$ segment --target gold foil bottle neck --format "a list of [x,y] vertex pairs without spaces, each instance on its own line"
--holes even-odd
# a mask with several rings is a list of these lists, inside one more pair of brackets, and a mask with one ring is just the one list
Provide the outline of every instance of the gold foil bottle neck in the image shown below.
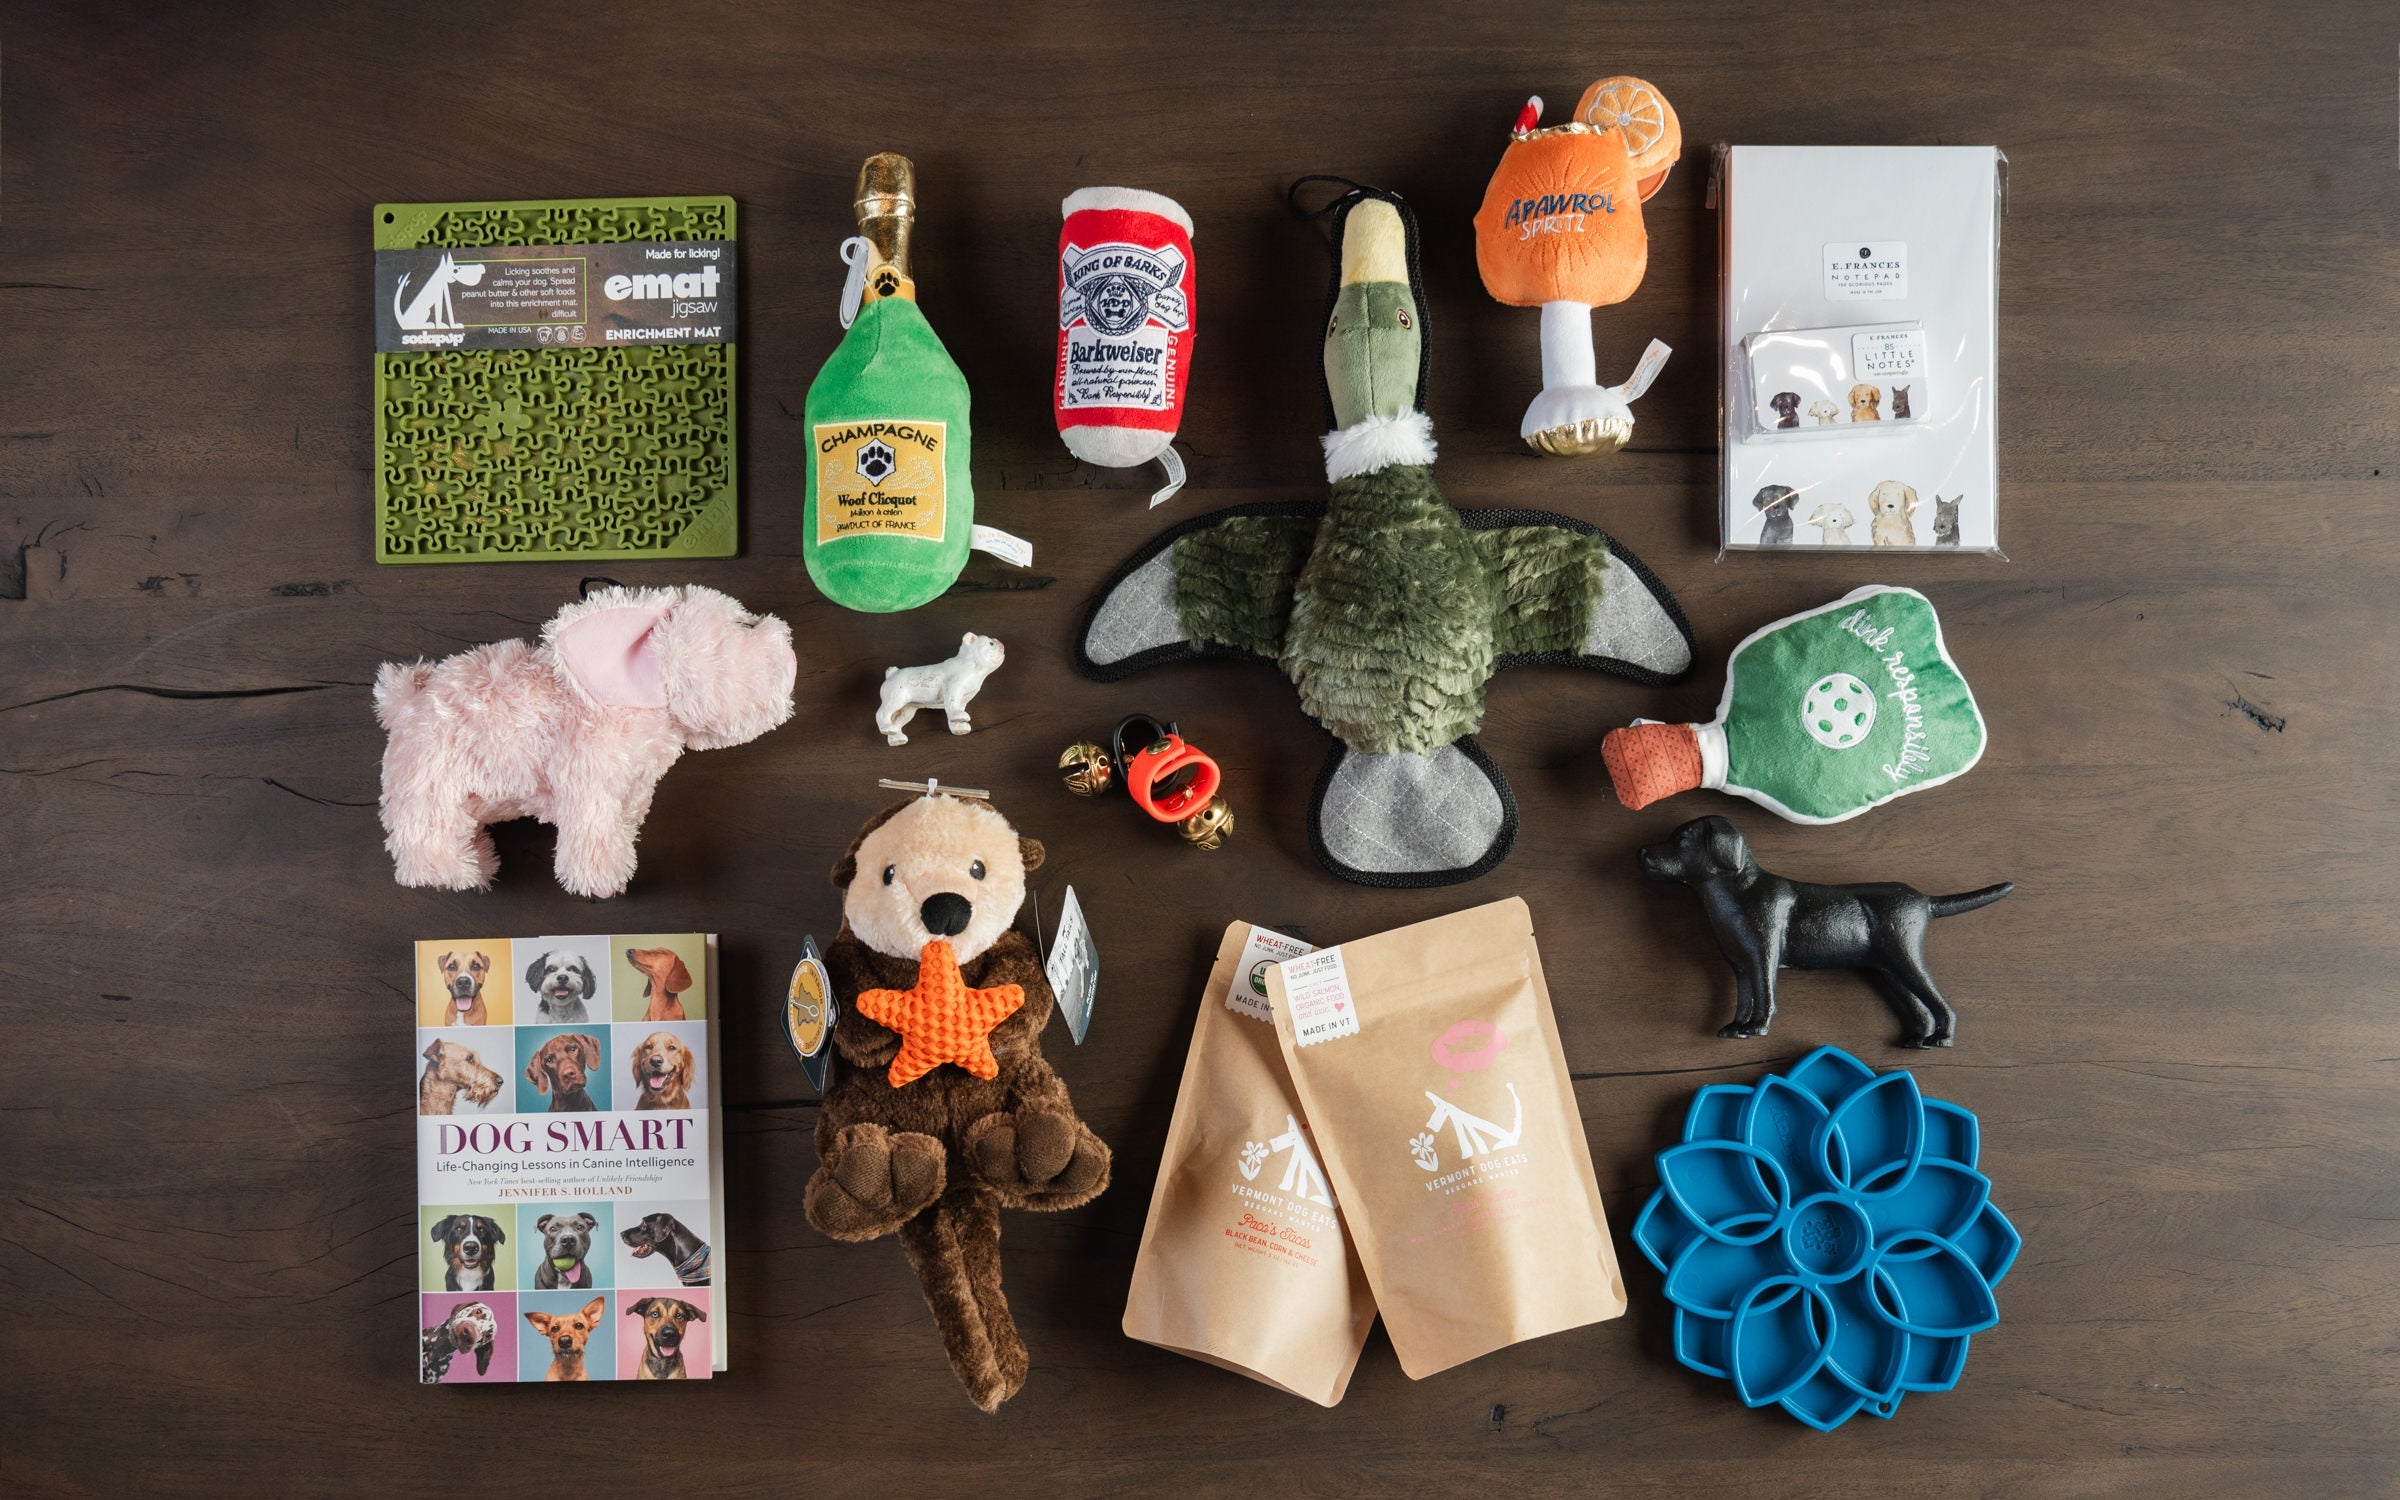
[[912,161],[897,153],[880,153],[868,158],[860,168],[854,204],[860,234],[870,247],[866,268],[868,296],[906,295],[914,300],[909,245],[915,217],[915,170]]

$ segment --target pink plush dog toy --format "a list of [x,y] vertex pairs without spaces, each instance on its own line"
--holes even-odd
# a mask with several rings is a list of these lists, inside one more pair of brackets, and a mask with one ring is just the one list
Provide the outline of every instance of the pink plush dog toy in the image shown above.
[[658,780],[684,751],[744,744],[789,719],[797,666],[788,625],[774,616],[753,615],[723,593],[696,585],[661,589],[610,587],[565,607],[547,624],[539,647],[517,639],[492,643],[434,663],[384,664],[374,687],[377,718],[388,734],[380,812],[399,884],[464,890],[489,888],[498,863],[486,824],[530,815],[557,826],[555,873],[566,891],[591,898],[622,892],[636,868],[635,842]]

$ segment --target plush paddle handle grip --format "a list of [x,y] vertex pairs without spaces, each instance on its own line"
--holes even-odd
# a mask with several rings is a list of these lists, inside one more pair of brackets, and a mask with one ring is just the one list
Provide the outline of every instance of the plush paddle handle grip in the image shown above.
[[1637,811],[1656,801],[1703,785],[1703,759],[1693,725],[1653,723],[1633,725],[1611,731],[1603,737],[1602,756],[1616,794],[1626,808]]

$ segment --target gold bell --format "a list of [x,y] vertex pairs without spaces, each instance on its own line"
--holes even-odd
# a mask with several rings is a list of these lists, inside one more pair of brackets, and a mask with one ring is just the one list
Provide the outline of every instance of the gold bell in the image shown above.
[[1078,742],[1063,751],[1057,763],[1067,789],[1079,797],[1097,796],[1108,790],[1115,780],[1115,766],[1108,749],[1091,742]]
[[1203,851],[1212,851],[1220,847],[1235,829],[1235,816],[1229,804],[1221,793],[1211,797],[1207,805],[1177,823],[1178,834],[1189,844]]

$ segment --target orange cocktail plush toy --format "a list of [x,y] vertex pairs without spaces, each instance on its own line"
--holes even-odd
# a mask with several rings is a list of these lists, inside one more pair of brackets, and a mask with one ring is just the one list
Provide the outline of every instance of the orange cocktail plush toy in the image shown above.
[[1520,435],[1536,450],[1556,457],[1620,449],[1632,431],[1631,402],[1643,392],[1666,354],[1655,341],[1630,379],[1615,388],[1598,386],[1590,320],[1591,309],[1623,301],[1637,291],[1646,270],[1648,245],[1641,204],[1660,188],[1680,151],[1680,124],[1661,94],[1638,79],[1612,77],[1590,86],[1569,123],[1542,129],[1538,95],[1522,111],[1475,220],[1478,264],[1487,289],[1498,302],[1542,309],[1541,334],[1544,388],[1526,412]]

